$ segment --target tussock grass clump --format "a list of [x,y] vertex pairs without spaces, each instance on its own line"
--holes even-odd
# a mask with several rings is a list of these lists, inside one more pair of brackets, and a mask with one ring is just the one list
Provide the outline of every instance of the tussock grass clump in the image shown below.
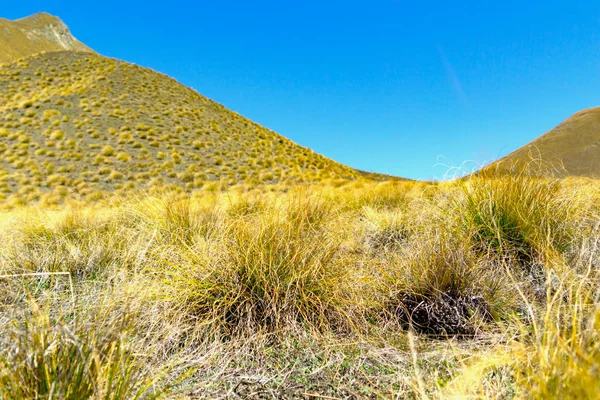
[[[555,296],[549,296],[545,312],[540,313],[538,324],[534,325],[533,337],[526,348],[519,351],[515,349],[515,355],[519,355],[522,362],[518,367],[520,372],[521,384],[528,395],[533,398],[559,398],[596,399],[600,394],[600,374],[597,367],[600,362],[599,334],[600,330],[600,309],[591,297],[591,293],[570,293],[569,303]],[[570,290],[577,291],[576,287]]]
[[259,198],[254,198],[249,196],[245,196],[234,200],[232,198],[232,202],[227,209],[227,215],[233,219],[247,217],[254,215],[257,215],[265,212],[266,208],[266,204],[263,200]]
[[520,324],[519,328],[524,342],[524,347],[515,346],[514,352],[519,362],[516,367],[521,385],[527,395],[536,398],[550,398],[557,397],[591,399],[597,398],[600,394],[600,372],[598,368],[600,361],[600,315],[599,292],[600,276],[598,268],[599,252],[598,228],[596,226],[593,238],[577,248],[578,258],[569,269],[557,270],[547,280],[545,302],[542,306],[529,305],[531,325]]
[[350,324],[347,307],[349,303],[346,282],[352,272],[339,258],[340,240],[314,221],[323,216],[314,210],[293,205],[285,211],[273,205],[267,212],[239,217],[220,232],[217,237],[208,243],[202,252],[193,249],[187,254],[188,262],[181,265],[174,265],[167,271],[163,271],[165,282],[184,305],[186,314],[211,327],[229,334],[246,334],[259,331],[278,332],[299,324],[322,330],[333,330],[346,329]]
[[328,199],[332,202],[339,203],[345,210],[359,210],[365,207],[371,207],[378,210],[387,211],[405,208],[414,198],[421,196],[423,190],[428,186],[433,185],[419,182],[405,181],[390,181],[377,183],[359,180],[355,182],[342,184],[345,190],[335,190],[329,191],[325,188],[323,191]]
[[24,322],[11,328],[5,326],[0,339],[3,344],[0,354],[0,398],[5,399],[41,399],[45,398],[68,399],[120,399],[143,398],[151,399],[162,397],[167,389],[156,385],[161,374],[151,375],[148,369],[144,368],[144,359],[134,353],[135,346],[127,341],[127,333],[133,329],[132,321],[127,319],[114,319],[102,314],[94,316],[89,320],[80,321],[82,314],[70,322],[63,318],[57,319],[33,303],[29,314]]
[[501,258],[508,258],[522,269],[530,271],[535,267],[534,263],[546,261],[544,258],[565,252],[571,244],[578,226],[573,221],[577,216],[577,199],[562,196],[560,189],[561,181],[527,177],[525,174],[501,177],[483,180],[475,178],[460,185],[463,196],[458,199],[454,206],[463,230],[469,235],[474,247],[482,253],[491,253]]
[[503,277],[487,265],[465,246],[449,237],[437,236],[418,244],[412,243],[400,253],[391,255],[384,263],[382,274],[382,292],[387,293],[384,302],[384,309],[400,326],[436,336],[475,335],[481,327],[494,318],[505,313],[507,304],[503,299],[502,283]]
[[[600,351],[598,334],[600,326],[600,309],[598,305],[598,242],[596,238],[589,243],[578,248],[578,261],[570,269],[554,270],[547,277],[543,302],[532,302],[524,292],[519,293],[528,317],[509,320],[504,332],[510,339],[488,349],[482,348],[475,361],[465,363],[457,373],[448,391],[441,391],[441,395],[456,395],[476,397],[486,397],[493,393],[506,392],[510,397],[543,399],[552,398],[594,399],[600,395],[599,375]],[[492,376],[500,377],[500,386],[489,385]]]
[[199,239],[205,240],[211,238],[221,229],[224,222],[224,212],[213,200],[207,199],[202,203],[196,202],[186,195],[167,194],[162,196],[140,200],[137,204],[125,207],[126,224],[130,229],[151,232],[153,236],[159,236],[162,242],[185,247],[191,246]]
[[103,275],[108,275],[114,268],[124,268],[133,264],[135,257],[129,251],[128,245],[134,241],[135,236],[127,236],[120,226],[116,218],[82,213],[78,209],[57,217],[56,221],[51,221],[44,217],[37,219],[30,216],[28,221],[23,223],[16,233],[18,240],[9,257],[12,273],[35,272],[70,272],[75,279],[91,279]]
[[328,202],[323,197],[311,195],[305,190],[297,190],[291,192],[288,196],[288,201],[285,205],[285,217],[292,223],[303,229],[318,229],[323,228],[329,222],[339,216],[335,206]]
[[399,250],[408,243],[412,233],[412,229],[407,220],[408,218],[405,213],[406,209],[390,211],[382,211],[369,207],[365,207],[362,211],[361,225],[364,225],[364,231],[361,237],[361,242],[367,249],[375,252],[382,251],[386,252]]

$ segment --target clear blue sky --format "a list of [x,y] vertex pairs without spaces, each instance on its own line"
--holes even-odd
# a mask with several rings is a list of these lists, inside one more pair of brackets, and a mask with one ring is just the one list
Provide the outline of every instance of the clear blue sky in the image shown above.
[[63,18],[77,38],[104,55],[119,58],[161,71],[247,117],[333,159],[356,168],[420,179],[441,178],[447,170],[437,162],[458,167],[465,160],[483,162],[498,158],[534,139],[580,109],[600,105],[600,2],[596,1],[405,1],[395,0],[347,1],[309,0],[305,1],[227,0],[197,1],[117,1],[30,0],[3,2],[0,16],[13,20],[43,10]]

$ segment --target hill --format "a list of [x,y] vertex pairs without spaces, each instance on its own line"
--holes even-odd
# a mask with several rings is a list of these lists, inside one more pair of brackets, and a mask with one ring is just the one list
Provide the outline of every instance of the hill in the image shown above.
[[96,198],[107,192],[170,187],[179,187],[188,190],[215,187],[215,182],[223,182],[229,185],[289,182],[308,182],[331,178],[355,179],[361,177],[388,179],[388,177],[365,173],[337,163],[295,143],[235,113],[164,75],[142,67],[90,53],[66,51],[38,55],[13,63],[0,66],[0,194],[21,201],[33,201],[48,193],[55,200],[68,196]]
[[0,64],[14,61],[20,58],[29,56],[44,52],[51,52],[65,50],[92,52],[88,47],[81,43],[72,36],[68,27],[58,18],[46,13],[39,13],[28,17],[14,21],[3,19],[0,18]]
[[543,175],[566,176],[600,177],[600,107],[583,110],[575,114],[550,131],[524,146],[485,168],[484,172],[495,168],[505,172],[522,167],[533,159],[536,166]]

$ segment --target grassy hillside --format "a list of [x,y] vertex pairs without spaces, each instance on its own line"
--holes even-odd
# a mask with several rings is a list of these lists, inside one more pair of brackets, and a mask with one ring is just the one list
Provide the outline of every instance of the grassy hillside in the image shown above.
[[246,184],[251,185],[291,182],[314,182],[326,179],[389,178],[360,172],[332,161],[273,132],[206,98],[166,76],[145,68],[93,54],[70,52],[59,52],[39,55],[0,67],[0,196],[20,202],[37,200],[42,197],[52,202],[68,196],[85,199],[99,198],[105,193],[117,193],[171,187],[188,191],[216,188],[220,185]]
[[523,147],[508,155],[490,166],[486,170],[498,169],[505,172],[522,167],[527,164],[533,164],[539,172],[546,175],[567,176],[600,177],[600,107],[583,110],[575,114],[550,131]]
[[89,48],[75,39],[71,34],[67,26],[58,18],[45,13],[39,13],[19,20],[13,21],[0,18],[0,64],[14,61],[20,58],[26,57],[44,52],[52,52],[64,50],[91,52]]

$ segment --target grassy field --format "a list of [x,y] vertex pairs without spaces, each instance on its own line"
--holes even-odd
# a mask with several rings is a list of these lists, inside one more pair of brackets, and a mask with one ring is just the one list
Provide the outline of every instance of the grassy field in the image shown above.
[[21,206],[3,214],[0,273],[0,399],[158,398],[597,398],[600,394],[600,316],[598,293],[600,183],[586,179],[547,180],[520,175],[469,179],[447,183],[390,182],[378,183],[362,180],[336,185],[328,184],[219,192],[165,193],[141,197],[116,197],[93,203],[69,203],[58,209]]

